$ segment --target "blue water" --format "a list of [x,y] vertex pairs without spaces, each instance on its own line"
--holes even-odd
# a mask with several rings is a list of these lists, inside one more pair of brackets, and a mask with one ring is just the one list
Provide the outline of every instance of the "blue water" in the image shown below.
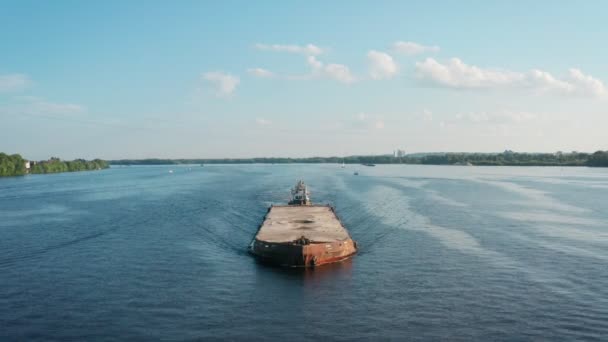
[[[291,340],[548,340],[608,340],[608,169],[410,166],[348,166],[344,170],[336,165],[211,165],[207,166],[114,167],[108,170],[0,179],[0,340]],[[301,177],[310,185],[313,201],[332,204],[360,247],[360,253],[348,262],[309,270],[288,270],[260,265],[245,252],[269,204],[286,202],[290,187]]]

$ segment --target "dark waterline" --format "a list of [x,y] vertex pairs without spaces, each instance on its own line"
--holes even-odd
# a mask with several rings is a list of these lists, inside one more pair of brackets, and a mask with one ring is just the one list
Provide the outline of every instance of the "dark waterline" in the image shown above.
[[[0,179],[0,340],[185,340],[208,339],[255,340],[381,340],[606,340],[608,335],[608,172],[603,169],[573,168],[400,166],[380,165],[374,168],[328,165],[210,165],[196,166],[113,167],[109,170]],[[269,204],[286,202],[290,187],[299,177],[307,180],[315,202],[332,204],[362,250],[350,261],[311,270],[290,270],[260,265],[245,252]]]

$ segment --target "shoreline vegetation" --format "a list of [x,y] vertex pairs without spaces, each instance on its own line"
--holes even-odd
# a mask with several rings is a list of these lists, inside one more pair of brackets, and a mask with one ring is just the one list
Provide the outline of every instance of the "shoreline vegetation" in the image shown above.
[[22,176],[28,174],[36,174],[57,173],[66,172],[89,171],[109,168],[109,162],[100,159],[96,159],[88,161],[83,159],[77,159],[70,161],[63,161],[55,157],[42,161],[30,161],[25,159],[19,154],[8,155],[4,153],[0,153],[0,177],[17,176]]
[[510,151],[506,151],[502,153],[425,153],[411,154],[400,157],[395,157],[391,155],[332,157],[289,158],[255,158],[193,159],[126,159],[105,161],[100,159],[89,160],[77,159],[70,161],[64,161],[55,157],[42,161],[28,161],[18,154],[9,155],[0,152],[0,177],[9,176],[20,176],[28,174],[39,174],[99,170],[108,168],[112,165],[169,165],[192,164],[250,164],[254,163],[271,164],[311,163],[358,164],[406,164],[429,165],[464,165],[487,166],[573,166],[608,167],[608,151],[599,151],[592,153],[571,152],[567,153],[521,153]]
[[288,158],[249,158],[199,159],[125,159],[108,161],[112,165],[168,165],[191,164],[250,164],[254,163],[271,164],[312,163],[378,164],[409,164],[432,165],[465,165],[488,166],[575,166],[608,167],[608,151],[598,151],[594,153],[564,152],[550,153],[521,153],[510,151],[506,151],[502,153],[441,153],[413,154],[397,157],[390,155],[366,156],[332,157]]

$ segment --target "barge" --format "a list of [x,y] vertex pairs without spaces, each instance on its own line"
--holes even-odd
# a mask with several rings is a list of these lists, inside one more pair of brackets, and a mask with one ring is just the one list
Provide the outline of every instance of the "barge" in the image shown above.
[[292,190],[292,197],[287,205],[271,205],[265,217],[249,247],[249,252],[262,261],[282,266],[295,267],[313,267],[344,260],[353,256],[357,251],[357,246],[335,213],[334,208],[328,205],[316,205],[312,204],[307,186],[300,180]]

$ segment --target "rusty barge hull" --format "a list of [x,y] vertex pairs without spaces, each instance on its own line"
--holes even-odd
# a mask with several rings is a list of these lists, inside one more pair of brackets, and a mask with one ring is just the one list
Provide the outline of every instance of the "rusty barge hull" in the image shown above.
[[357,251],[357,246],[348,233],[336,215],[332,207],[326,205],[288,206],[271,206],[268,211],[255,237],[251,243],[249,251],[262,261],[282,266],[295,267],[313,267],[341,261],[352,257]]
[[255,239],[252,243],[250,252],[261,261],[266,263],[288,267],[317,267],[326,264],[343,261],[353,256],[356,252],[355,242],[351,239],[340,243],[331,243],[331,250],[326,243],[312,243],[308,245],[301,245],[286,243],[269,243]]

